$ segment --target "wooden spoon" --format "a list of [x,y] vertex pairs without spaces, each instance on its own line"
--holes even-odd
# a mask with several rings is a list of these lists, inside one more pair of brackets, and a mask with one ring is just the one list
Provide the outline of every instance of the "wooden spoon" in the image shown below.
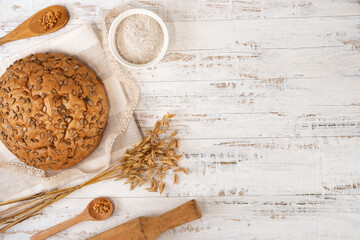
[[[76,224],[83,221],[92,221],[90,220],[99,221],[104,220],[108,218],[112,215],[113,211],[113,205],[109,199],[105,198],[96,198],[90,202],[87,206],[82,213],[66,221],[54,226],[35,235],[30,238],[32,240],[42,240],[47,238]],[[100,203],[103,199],[104,200],[110,203],[110,207],[108,211],[103,213],[99,212],[98,213],[94,207],[96,203]]]
[[[31,37],[38,36],[54,32],[60,29],[65,26],[69,18],[67,10],[63,6],[54,5],[41,10],[33,15],[5,36],[0,39],[0,45],[8,42],[17,40]],[[57,21],[52,28],[44,29],[42,25],[38,23],[38,19],[40,18],[50,10],[54,12],[60,12],[60,17]]]

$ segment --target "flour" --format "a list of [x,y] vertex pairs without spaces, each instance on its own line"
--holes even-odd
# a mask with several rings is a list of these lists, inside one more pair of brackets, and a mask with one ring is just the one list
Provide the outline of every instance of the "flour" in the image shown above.
[[116,41],[118,50],[120,54],[123,58],[129,62],[136,64],[144,64],[150,62],[156,58],[160,53],[164,43],[164,38],[162,29],[158,22],[151,17],[144,14],[136,14],[127,17],[119,24],[116,35]]

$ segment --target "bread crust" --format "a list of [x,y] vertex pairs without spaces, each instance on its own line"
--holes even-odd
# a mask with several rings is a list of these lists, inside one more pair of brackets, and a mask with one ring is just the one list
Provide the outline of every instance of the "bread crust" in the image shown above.
[[14,62],[0,78],[0,139],[9,150],[22,161],[31,166],[45,170],[56,170],[68,168],[78,163],[90,154],[96,148],[100,141],[106,125],[108,109],[108,103],[104,87],[93,71],[80,61],[72,57],[56,53],[41,53],[28,56]]

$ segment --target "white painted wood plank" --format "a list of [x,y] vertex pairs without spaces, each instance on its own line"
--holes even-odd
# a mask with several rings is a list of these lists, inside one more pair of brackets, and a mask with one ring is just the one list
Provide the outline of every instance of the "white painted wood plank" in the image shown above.
[[302,117],[307,115],[310,117],[327,114],[331,111],[335,111],[340,115],[352,115],[359,111],[360,100],[360,96],[358,92],[360,88],[360,78],[356,77],[352,78],[327,78],[293,79],[248,79],[241,77],[242,78],[231,80],[203,81],[197,81],[185,80],[178,82],[156,82],[144,80],[139,84],[142,92],[140,102],[137,108],[138,111],[150,111],[154,110],[187,112],[188,111],[208,112],[215,113],[271,113],[281,115]]
[[[178,22],[170,29],[176,30],[176,41],[171,41],[170,50],[161,63],[151,69],[132,72],[138,81],[152,80],[161,81],[199,80],[230,79],[237,79],[241,77],[256,79],[261,78],[285,78],[308,77],[340,77],[359,76],[360,53],[356,50],[359,46],[359,29],[357,25],[358,17],[347,19],[326,18],[322,19],[286,19],[268,20],[264,29],[258,29],[260,22],[252,20],[250,26],[246,25],[238,29],[225,21],[215,22]],[[56,33],[38,38],[26,39],[0,46],[2,57],[8,56],[15,52],[40,42],[54,37],[65,32],[65,28]],[[204,38],[208,33],[212,36],[211,40]],[[280,28],[284,29],[281,34],[276,30]],[[184,51],[190,49],[204,49],[193,51]],[[68,30],[78,25],[69,25]],[[207,32],[214,29],[214,24],[216,33]],[[238,25],[243,21],[235,21]],[[207,50],[207,48],[216,49],[218,50]],[[281,49],[268,49],[281,47]],[[318,29],[318,34],[313,33]],[[182,51],[170,51],[176,49]]]
[[1,29],[8,26],[13,25],[12,23],[16,22],[18,24],[14,25],[16,26],[19,24],[23,21],[24,21],[33,14],[36,13],[33,11],[32,2],[30,1],[19,0],[16,0],[12,1],[1,1],[0,4],[0,10],[1,16],[0,21],[1,25]]
[[[249,197],[197,198],[203,213],[203,218],[194,222],[178,227],[163,234],[158,238],[159,240],[172,239],[215,239],[298,239],[360,239],[360,231],[358,227],[360,223],[360,205],[359,197],[351,196],[322,197],[318,196],[294,196],[260,197]],[[49,239],[84,239],[140,216],[154,216],[185,202],[191,198],[178,198],[118,198],[112,199],[116,205],[117,210],[113,216],[104,222],[91,222],[81,223]],[[9,230],[9,234],[4,236],[3,240],[22,239],[27,239],[37,232],[76,215],[92,199],[84,198],[82,199],[66,199],[45,210],[43,214],[37,216],[32,219],[33,225],[24,222]],[[93,196],[100,196],[96,192]]]
[[[332,47],[345,46],[356,49],[360,47],[359,36],[360,30],[359,26],[360,16],[354,16],[352,17],[343,17],[319,18],[313,19],[309,18],[295,19],[275,19],[253,20],[219,21],[181,22],[167,22],[168,29],[170,35],[169,50],[186,50],[217,49],[229,51],[254,51],[258,49],[279,48],[297,48]],[[14,27],[9,24],[10,18],[1,29],[0,34],[2,35],[10,31],[19,23],[19,18],[15,23]],[[67,31],[77,26],[84,24],[77,22],[77,19],[72,19],[66,27]],[[48,39],[61,33],[54,33],[50,35],[42,36],[41,39]],[[9,42],[6,46],[13,47],[17,44]],[[89,13],[93,13],[96,9],[92,9]],[[27,43],[30,40],[20,40]],[[96,24],[90,21],[90,23]]]
[[165,16],[167,21],[181,21],[204,20],[244,19],[286,18],[312,17],[319,16],[332,16],[355,15],[359,15],[360,7],[356,0],[343,1],[341,0],[332,1],[322,0],[301,1],[291,0],[254,0],[250,1],[232,0],[215,1],[211,0],[201,0],[197,1],[193,0],[183,1],[169,0],[165,0]]
[[[179,174],[180,185],[172,186],[172,174],[165,179],[167,183],[163,196],[181,196],[185,197],[210,196],[237,196],[314,194],[360,194],[360,164],[358,160],[360,153],[360,137],[325,137],[323,138],[273,138],[221,139],[181,140],[180,151],[184,153],[184,157],[181,162],[184,166],[189,167],[190,175]],[[89,186],[73,194],[73,198],[90,197],[95,193],[115,197],[160,197],[159,193],[149,193],[142,188],[129,192],[129,185],[123,185],[124,181],[110,181],[103,183]]]
[[[175,112],[179,117],[173,120],[173,128],[178,129],[180,136],[186,139],[232,138],[290,137],[307,137],[340,136],[360,136],[360,115],[358,107],[352,108],[355,113],[347,115],[342,115],[334,108],[325,108],[325,113],[318,116],[304,115],[300,112],[295,112],[294,115],[290,112],[291,115],[284,116],[277,113],[262,114],[250,113],[207,113],[204,105],[204,111],[190,111]],[[165,111],[137,111],[138,123],[145,129],[150,129],[156,120],[161,118]],[[294,104],[293,108],[297,108]]]
[[[293,48],[338,47],[346,46],[347,49],[357,49],[360,47],[359,38],[360,29],[358,24],[360,17],[358,16],[347,17],[333,17],[325,18],[277,19],[246,20],[224,21],[220,21],[166,22],[169,29],[170,37],[169,50],[186,50],[217,49],[229,51],[243,51],[258,52],[255,50],[274,48]],[[102,21],[90,21],[80,22],[85,19],[71,18],[66,28],[55,33],[37,38],[43,40],[50,39],[85,23],[100,24]],[[6,6],[2,17],[4,19],[0,30],[0,34],[3,35],[10,31],[22,21],[24,21],[28,16],[17,17],[12,20],[10,15],[9,20],[4,13],[12,10],[5,11],[8,6]],[[13,51],[19,48],[19,44],[33,44],[37,42],[32,39],[19,40],[15,43],[9,43],[1,47],[5,50],[2,54]],[[86,10],[82,8],[79,10],[87,12],[87,16],[96,14],[100,9],[95,5],[84,5],[91,9]],[[32,12],[29,8],[20,11]],[[15,21],[12,25],[10,21]]]
[[[265,0],[243,1],[234,0],[230,1],[194,0],[179,1],[173,0],[154,0],[150,1],[134,0],[112,1],[86,0],[79,1],[65,0],[53,0],[50,4],[58,4],[66,7],[77,24],[91,22],[97,22],[101,21],[101,16],[110,9],[121,5],[128,4],[140,8],[145,8],[155,12],[167,21],[184,21],[246,19],[294,18],[311,17],[348,16],[359,15],[360,7],[356,0],[338,0],[334,1],[320,0],[305,1],[285,0]],[[16,24],[21,17],[23,21],[33,13],[47,6],[41,1],[14,0],[16,1],[2,1],[0,13],[2,17],[0,21],[9,24]]]
[[246,79],[273,81],[281,84],[283,80],[295,78],[336,78],[360,76],[360,57],[358,51],[333,48],[317,48],[313,49],[284,49],[262,50],[258,52],[223,52],[214,50],[192,51],[168,52],[162,61],[154,67],[146,70],[130,70],[130,72],[139,82],[158,81],[165,81],[214,80],[223,80]]
[[[315,49],[302,49],[292,50],[286,49],[270,50],[266,50],[256,53],[234,52],[229,53],[216,51],[191,51],[169,52],[162,61],[153,68],[141,70],[129,70],[130,74],[139,82],[159,81],[166,82],[197,80],[233,80],[244,79],[263,80],[269,82],[276,82],[280,85],[288,79],[297,78],[310,78],[314,79],[323,78],[332,78],[355,77],[360,76],[360,59],[358,51],[338,49],[336,48],[317,48]],[[4,53],[3,57],[11,53]]]
[[169,29],[170,37],[169,50],[214,49],[226,49],[232,51],[237,51],[245,49],[284,48],[291,48],[335,46],[343,46],[346,42],[354,41],[354,47],[359,47],[359,40],[358,36],[360,32],[358,25],[360,17],[343,17],[341,18],[334,17],[330,18],[325,18],[279,19],[250,20],[228,21],[173,22],[167,24]]

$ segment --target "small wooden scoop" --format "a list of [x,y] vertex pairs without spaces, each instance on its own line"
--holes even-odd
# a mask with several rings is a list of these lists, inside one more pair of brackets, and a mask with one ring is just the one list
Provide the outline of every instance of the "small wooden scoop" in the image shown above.
[[192,200],[170,211],[158,216],[154,217],[140,217],[128,222],[111,229],[93,237],[89,238],[89,240],[154,240],[162,233],[170,229],[195,220],[201,218],[202,216],[201,210],[196,200]]
[[[80,222],[85,221],[95,220],[96,221],[104,220],[108,218],[112,215],[113,209],[113,205],[109,199],[105,198],[96,198],[89,203],[83,212],[75,217],[68,220],[52,227],[39,233],[35,235],[30,238],[32,240],[42,240],[47,238],[53,235],[74,225]],[[111,204],[110,205],[110,210],[109,208],[107,212],[100,213],[102,212],[97,212],[95,208],[94,210],[95,203],[99,203],[104,200]]]
[[[41,10],[33,15],[20,25],[12,31],[5,36],[0,39],[0,45],[8,42],[17,40],[31,37],[38,36],[54,32],[60,29],[65,26],[69,18],[67,10],[63,6],[54,5]],[[60,12],[60,17],[57,21],[52,28],[48,28],[47,30],[44,30],[42,25],[38,23],[38,19],[40,18],[50,10],[54,12]]]

